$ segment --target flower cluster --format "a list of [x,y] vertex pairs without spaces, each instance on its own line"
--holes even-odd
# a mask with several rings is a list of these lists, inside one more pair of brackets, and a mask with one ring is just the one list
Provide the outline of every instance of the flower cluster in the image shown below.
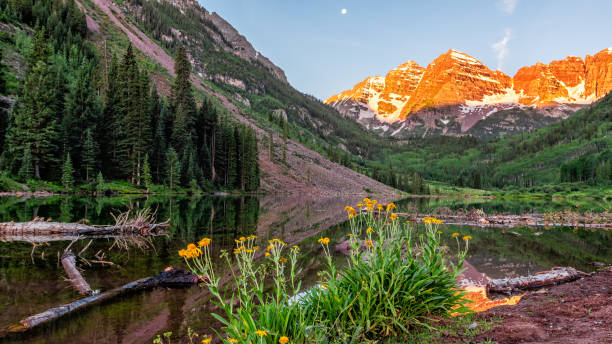
[[[203,253],[201,249],[197,246],[192,243],[188,245],[186,249],[183,249],[178,252],[179,256],[184,258],[187,259],[193,259],[199,257]],[[210,239],[206,238],[201,240],[198,244],[199,244],[200,247],[204,247],[209,245],[210,243]],[[207,245],[200,245],[201,243],[202,244],[204,240],[208,240],[209,241],[205,244]]]
[[421,220],[426,224],[442,224],[443,222],[443,220],[435,218],[436,217],[426,217]]

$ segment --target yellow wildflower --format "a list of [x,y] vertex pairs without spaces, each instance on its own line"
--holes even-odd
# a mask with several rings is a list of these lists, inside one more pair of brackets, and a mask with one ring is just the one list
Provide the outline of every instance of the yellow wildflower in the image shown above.
[[450,236],[453,238],[460,236],[458,235],[461,235],[457,232],[454,233]]
[[442,234],[442,231],[439,231],[438,229],[437,234]]
[[324,245],[328,245],[330,243],[330,239],[327,237],[323,238],[318,239],[318,242]]
[[371,228],[373,227],[368,227],[366,230],[367,233],[371,233],[375,231]]
[[189,250],[196,249],[196,245],[192,243],[190,243],[189,245],[188,243],[187,250]]
[[467,241],[472,239],[472,237],[468,235],[469,236],[465,236],[464,235],[463,240]]
[[353,234],[351,233],[348,234],[349,237],[353,237]]
[[363,202],[362,204],[361,202],[357,204],[357,207],[361,208],[362,206],[363,208]]
[[285,336],[283,336],[279,338],[279,344],[287,344],[289,342],[289,338]]
[[249,249],[248,248],[247,253],[252,253],[255,251],[253,249]]
[[267,251],[265,254],[265,257],[269,257],[270,255],[269,251],[268,253]]
[[299,250],[299,246],[295,245],[292,247],[292,248],[296,250]]
[[377,204],[377,209],[380,211],[384,210],[383,209],[383,205],[381,204]]
[[394,221],[398,219],[398,215],[396,213],[392,213],[390,216],[390,218],[393,222]]
[[285,258],[280,258],[279,261],[281,262],[285,262],[288,260]]
[[201,343],[206,344],[207,344],[211,343],[212,339],[213,338],[209,336],[209,337],[206,338],[201,341]]
[[205,238],[201,239],[198,243],[198,246],[202,247],[206,247],[206,246],[210,245],[211,241],[211,239],[209,238]]
[[242,242],[246,240],[246,238],[244,237],[240,237],[240,241]]
[[389,212],[394,209],[396,209],[396,205],[393,203],[389,203],[386,208],[386,211]]
[[255,334],[261,337],[263,337],[267,335],[267,330],[258,330],[254,332],[256,333]]
[[371,200],[369,198],[365,198],[361,201],[364,203],[371,203]]
[[366,242],[365,240],[365,245],[371,247],[373,246],[373,242],[371,240],[367,240]]
[[183,249],[182,249],[178,251],[179,256],[181,257],[185,257],[187,253],[187,250]]
[[238,343],[238,340],[235,339],[231,337],[228,337],[228,340],[232,343]]

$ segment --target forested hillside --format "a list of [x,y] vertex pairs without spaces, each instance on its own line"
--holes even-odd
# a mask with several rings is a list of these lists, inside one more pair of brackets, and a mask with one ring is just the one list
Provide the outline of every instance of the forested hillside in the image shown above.
[[584,108],[571,117],[548,127],[530,133],[520,134],[504,139],[487,142],[468,137],[460,138],[443,137],[406,140],[403,152],[390,152],[384,161],[396,170],[417,172],[428,179],[442,181],[457,185],[484,188],[530,187],[567,182],[584,182],[592,184],[607,183],[612,182],[612,93],[599,101]]
[[130,44],[118,55],[101,62],[97,47],[88,41],[89,32],[85,15],[73,0],[63,1],[14,1],[0,0],[3,25],[7,30],[3,35],[3,48],[11,52],[14,60],[23,58],[25,66],[14,68],[13,74],[23,73],[23,78],[10,90],[6,90],[7,68],[2,66],[3,75],[0,92],[10,94],[16,101],[12,112],[4,111],[0,121],[0,165],[4,171],[24,182],[33,179],[60,181],[68,188],[75,182],[89,184],[99,178],[124,180],[137,185],[165,184],[171,188],[178,186],[207,189],[219,188],[254,191],[259,187],[259,168],[257,158],[257,139],[252,129],[219,115],[207,98],[197,106],[190,81],[191,65],[182,46],[176,48],[175,78],[169,97],[161,96]]

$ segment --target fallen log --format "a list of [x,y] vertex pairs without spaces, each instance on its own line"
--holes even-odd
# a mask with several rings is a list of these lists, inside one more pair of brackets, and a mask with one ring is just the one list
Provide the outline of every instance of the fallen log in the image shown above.
[[165,271],[155,276],[140,279],[102,293],[90,296],[46,311],[26,318],[16,324],[0,329],[0,339],[14,333],[24,332],[36,327],[56,320],[67,315],[111,299],[118,296],[159,287],[176,288],[180,288],[192,286],[198,283],[198,277],[181,269],[167,268]]
[[104,226],[90,225],[78,223],[67,223],[39,221],[32,221],[19,223],[11,222],[0,223],[0,234],[5,235],[44,234],[66,234],[86,236],[93,235],[109,235],[119,233],[133,233],[145,234],[156,233],[169,225],[168,223],[152,224],[143,224],[139,225],[123,224],[111,226]]
[[549,271],[545,271],[534,275],[520,277],[499,279],[490,280],[487,285],[487,292],[510,294],[514,291],[534,289],[573,281],[589,275],[570,267],[556,267]]
[[93,294],[94,292],[78,270],[76,266],[76,257],[70,250],[62,255],[61,260],[62,265],[67,275],[68,275],[69,281],[82,295],[88,296]]
[[146,237],[165,235],[160,231],[155,233],[139,234],[92,234],[80,236],[77,234],[63,233],[57,234],[53,233],[45,234],[37,234],[33,233],[27,234],[4,234],[0,233],[0,242],[16,242],[39,243],[45,243],[63,241],[70,241],[90,239],[94,238],[97,239],[109,239],[126,240],[148,236]]

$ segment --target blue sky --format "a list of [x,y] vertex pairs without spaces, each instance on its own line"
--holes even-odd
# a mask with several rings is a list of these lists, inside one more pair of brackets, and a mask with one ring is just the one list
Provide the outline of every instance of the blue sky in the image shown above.
[[584,56],[612,46],[612,0],[573,0],[473,0],[422,1],[380,0],[198,0],[207,10],[216,12],[226,19],[262,53],[283,69],[292,85],[299,90],[322,99],[348,88],[370,75],[383,75],[389,70],[411,59],[424,67],[438,56],[451,48],[470,54],[491,68],[499,69],[512,76],[522,66],[564,58],[568,55]]

